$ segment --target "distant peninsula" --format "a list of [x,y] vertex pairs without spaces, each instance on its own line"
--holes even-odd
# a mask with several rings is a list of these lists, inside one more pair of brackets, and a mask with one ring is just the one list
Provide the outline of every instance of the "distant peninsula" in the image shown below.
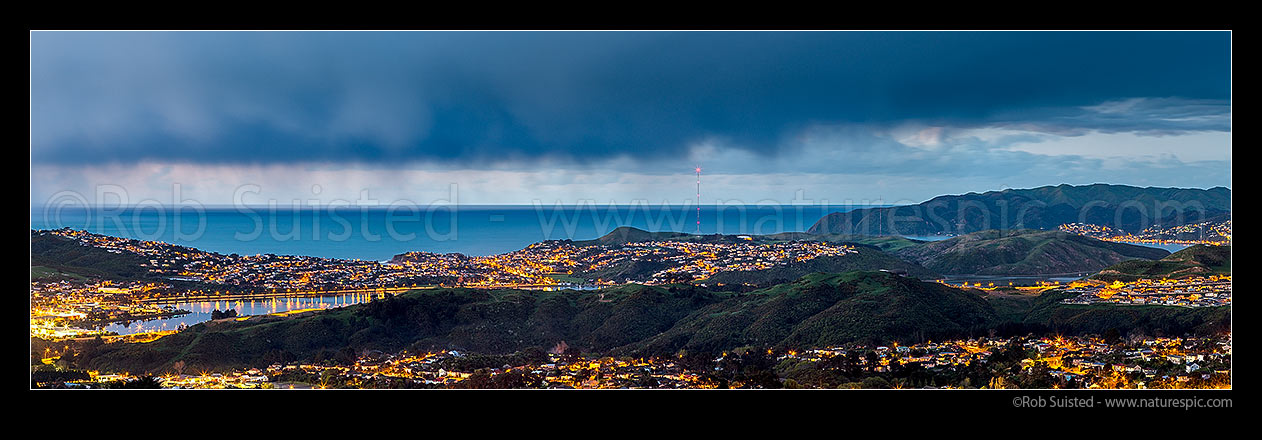
[[1224,187],[1205,189],[1164,188],[1101,184],[1078,186],[1064,184],[1030,189],[1018,189],[940,196],[919,204],[891,207],[859,209],[829,214],[812,225],[808,232],[818,234],[889,235],[923,236],[965,234],[991,229],[1034,229],[1053,230],[1064,224],[1079,223],[1098,225],[1134,232],[1153,226],[1168,227],[1205,221],[1230,219],[1231,210],[1231,190]]

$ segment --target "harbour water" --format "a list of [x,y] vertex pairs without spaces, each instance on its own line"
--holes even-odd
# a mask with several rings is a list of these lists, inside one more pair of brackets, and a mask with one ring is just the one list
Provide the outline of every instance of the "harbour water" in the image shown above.
[[[1191,246],[1191,244],[1165,243],[1135,242],[1122,242],[1129,244],[1148,247],[1163,249],[1173,253]],[[953,238],[956,236],[946,235],[937,235],[933,236],[904,236],[905,238],[923,241],[939,241]]]
[[1148,247],[1163,249],[1173,253],[1191,246],[1191,244],[1163,243],[1132,242],[1122,242],[1124,243]]
[[944,275],[944,281],[954,284],[966,282],[971,283],[993,283],[996,285],[1005,285],[1010,283],[1017,286],[1032,285],[1042,282],[1049,283],[1059,282],[1060,283],[1067,283],[1077,280],[1092,274],[1090,273],[1082,273],[1080,274],[1060,274],[1038,275],[998,276],[966,275]]
[[113,323],[97,328],[123,335],[166,330],[176,330],[182,325],[190,326],[210,320],[214,311],[225,312],[229,310],[236,310],[238,316],[263,315],[290,311],[310,309],[330,309],[370,301],[374,298],[367,293],[315,297],[295,297],[259,300],[221,301],[208,301],[173,304],[174,309],[189,311],[191,313],[173,317],[123,323]]

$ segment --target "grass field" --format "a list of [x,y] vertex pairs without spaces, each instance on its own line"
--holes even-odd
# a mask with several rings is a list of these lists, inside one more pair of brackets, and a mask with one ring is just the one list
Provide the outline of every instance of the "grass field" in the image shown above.
[[51,281],[71,279],[74,280],[85,280],[86,278],[77,274],[71,273],[61,272],[55,269],[44,266],[31,266],[31,280],[40,280]]
[[581,284],[587,281],[567,274],[553,274],[547,276],[563,283],[570,283]]

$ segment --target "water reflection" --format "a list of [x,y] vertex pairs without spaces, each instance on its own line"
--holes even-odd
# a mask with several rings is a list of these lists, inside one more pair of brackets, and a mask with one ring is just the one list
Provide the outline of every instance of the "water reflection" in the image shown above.
[[1134,242],[1122,242],[1129,244],[1162,249],[1166,250],[1173,253],[1186,248],[1192,246],[1191,244],[1168,244],[1156,243]]
[[976,282],[993,283],[996,285],[1001,285],[1011,283],[1014,285],[1032,285],[1040,283],[1068,283],[1082,278],[1091,275],[1091,273],[1083,273],[1079,274],[1032,275],[1021,275],[1009,276],[999,275],[995,276],[977,275],[950,275],[944,276],[943,280],[949,283],[956,284],[962,282],[974,283]]
[[187,310],[190,314],[169,318],[115,323],[104,326],[102,329],[124,335],[163,330],[175,330],[182,324],[189,326],[211,320],[212,313],[216,310],[220,311],[235,310],[238,316],[261,315],[304,309],[326,309],[342,307],[368,301],[372,298],[372,294],[350,293],[334,296],[312,297],[294,297],[251,300],[207,301],[174,304],[175,309]]
[[[1191,246],[1191,244],[1158,243],[1144,242],[1137,242],[1121,241],[1124,243],[1140,246],[1163,249],[1173,253]],[[933,236],[902,236],[904,238],[922,241],[939,241],[957,237],[954,235],[935,235]]]

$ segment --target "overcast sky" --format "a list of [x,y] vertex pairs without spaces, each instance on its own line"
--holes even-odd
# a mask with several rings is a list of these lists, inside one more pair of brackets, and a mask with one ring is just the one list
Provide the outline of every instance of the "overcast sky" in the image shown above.
[[599,32],[595,33],[369,32],[35,32],[31,34],[31,205],[41,205],[59,192],[125,191],[130,204],[147,198],[170,204],[175,183],[182,199],[226,205],[249,184],[245,202],[354,199],[427,203],[457,197],[460,204],[682,201],[695,197],[693,167],[703,167],[703,203],[809,200],[837,203],[913,203],[943,194],[1049,185],[1103,183],[1204,188],[1231,185],[1231,34],[1226,32],[939,32]]

